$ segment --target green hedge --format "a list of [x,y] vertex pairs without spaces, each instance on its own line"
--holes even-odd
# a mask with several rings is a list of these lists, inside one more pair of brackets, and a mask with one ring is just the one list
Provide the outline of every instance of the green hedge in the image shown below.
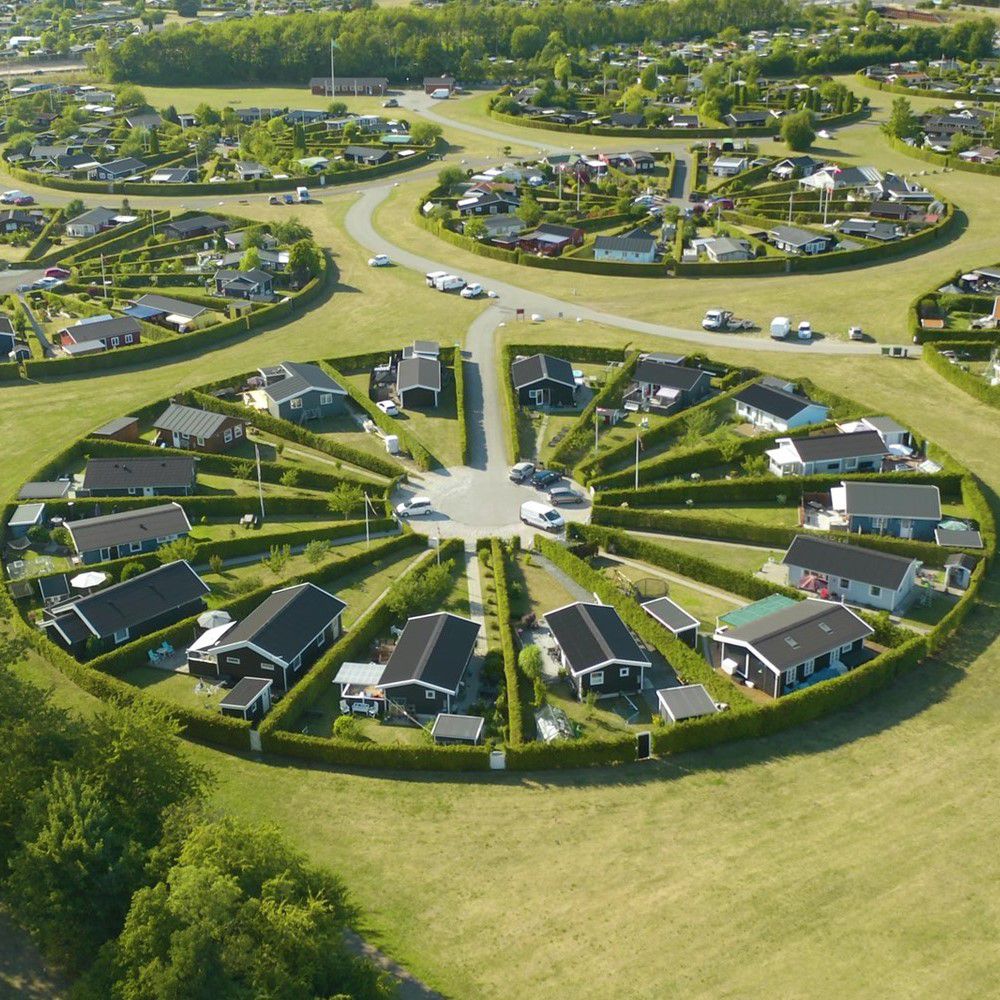
[[61,208],[54,210],[49,220],[27,252],[24,259],[26,263],[39,261],[43,258],[46,251],[52,244],[56,229],[62,225],[64,210]]
[[461,463],[466,466],[469,462],[469,434],[468,429],[469,415],[466,410],[464,380],[465,374],[463,352],[461,348],[456,346],[454,350],[454,358],[453,367],[455,382],[456,405]]
[[[922,357],[929,367],[964,392],[983,403],[994,408],[1000,409],[1000,386],[990,386],[982,376],[978,376],[966,371],[959,365],[953,364],[941,354],[942,350],[950,350],[970,352],[981,352],[984,348],[983,341],[927,341],[923,343]],[[990,345],[986,345],[986,353],[990,354]]]
[[532,738],[533,728],[530,723],[533,718],[530,704],[524,703],[525,677],[518,664],[518,655],[512,626],[509,593],[508,570],[505,551],[500,541],[494,538],[489,542],[497,597],[497,612],[500,634],[507,696],[508,724],[507,742],[509,746],[518,747]]

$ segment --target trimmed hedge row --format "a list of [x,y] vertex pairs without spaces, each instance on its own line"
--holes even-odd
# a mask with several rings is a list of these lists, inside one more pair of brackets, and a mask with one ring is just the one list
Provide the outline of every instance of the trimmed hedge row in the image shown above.
[[507,745],[516,747],[520,746],[531,738],[528,721],[531,717],[531,706],[522,704],[523,674],[518,665],[518,656],[512,627],[508,583],[507,563],[504,548],[497,538],[490,540],[490,547],[497,598],[497,609],[507,697],[508,719]]
[[469,416],[465,409],[464,365],[463,348],[456,346],[454,350],[453,372],[455,380],[456,410],[458,422],[459,442],[462,465],[469,464],[469,441],[468,426]]
[[[982,341],[943,341],[924,342],[922,354],[923,360],[938,374],[964,392],[981,402],[994,408],[1000,409],[1000,386],[990,386],[982,376],[977,376],[965,370],[959,365],[952,363],[940,353],[947,350],[974,352],[983,351],[984,345]],[[986,345],[986,354],[991,353],[991,345]]]
[[[196,495],[190,497],[172,498],[182,503],[193,524],[203,516],[207,518],[237,517],[259,509],[257,500],[253,497]],[[46,501],[48,512],[64,515],[70,512],[81,517],[86,505],[101,506],[106,509],[111,500],[117,510],[140,509],[171,501],[166,497],[135,497],[95,498],[71,500],[61,499]],[[267,512],[273,515],[318,515],[331,516],[325,496],[306,496],[300,497],[279,495],[268,498],[265,503]]]
[[404,449],[409,452],[414,462],[423,470],[429,470],[442,465],[429,451],[401,422],[386,414],[363,392],[351,383],[333,366],[332,360],[319,360],[318,365],[345,389],[351,398],[384,433],[396,435]]

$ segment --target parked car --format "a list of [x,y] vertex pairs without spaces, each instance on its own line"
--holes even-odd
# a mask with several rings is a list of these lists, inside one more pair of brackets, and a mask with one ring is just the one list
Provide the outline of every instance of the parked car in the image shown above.
[[472,283],[465,286],[460,293],[461,297],[470,299],[479,297],[484,291],[480,283]]
[[552,507],[546,504],[535,501],[527,501],[521,505],[520,516],[523,523],[543,530],[559,532],[564,527],[565,522],[562,516]]
[[517,483],[520,483],[530,479],[533,475],[535,471],[534,463],[525,461],[517,463],[511,468],[509,475],[510,480]]
[[387,415],[393,417],[398,416],[399,410],[396,404],[391,400],[382,400],[376,404],[379,410],[380,410]]
[[13,204],[20,207],[29,206],[35,203],[34,197],[24,193],[13,199]]
[[32,286],[34,288],[45,290],[50,290],[66,282],[65,279],[53,277],[42,277],[34,282]]
[[378,254],[368,260],[368,266],[373,267],[383,267],[391,265],[391,260],[389,256],[385,254]]
[[44,272],[44,276],[62,279],[67,279],[71,276],[71,272],[64,268],[55,266],[47,268]]
[[271,205],[280,205],[281,201],[278,196],[274,195],[269,197],[268,202]]
[[584,503],[586,498],[582,494],[571,488],[566,486],[557,485],[551,488],[548,492],[549,499],[552,504],[556,506],[575,505]]
[[803,320],[798,324],[797,331],[797,339],[805,341],[811,341],[813,334],[811,324],[809,321]]
[[850,326],[848,333],[849,339],[853,341],[862,341],[865,339],[865,335],[861,326],[855,326]]
[[399,107],[398,100],[395,98],[389,98],[382,103],[382,108],[395,108]]
[[282,195],[282,200],[284,204],[294,204],[294,196],[290,193],[286,193]]
[[560,481],[562,477],[560,474],[552,470],[539,469],[532,476],[531,481],[532,485],[537,489],[543,490]]
[[396,513],[400,518],[407,517],[422,516],[431,513],[432,509],[431,501],[428,497],[416,496],[397,504]]

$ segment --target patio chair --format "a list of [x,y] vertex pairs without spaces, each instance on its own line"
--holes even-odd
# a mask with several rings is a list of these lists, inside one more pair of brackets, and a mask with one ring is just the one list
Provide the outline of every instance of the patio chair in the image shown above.
[[155,665],[155,664],[159,663],[160,656],[157,650],[152,649],[147,652],[147,656],[151,664]]
[[170,643],[166,641],[164,641],[159,648],[159,650],[162,655],[169,656],[174,653],[174,649]]

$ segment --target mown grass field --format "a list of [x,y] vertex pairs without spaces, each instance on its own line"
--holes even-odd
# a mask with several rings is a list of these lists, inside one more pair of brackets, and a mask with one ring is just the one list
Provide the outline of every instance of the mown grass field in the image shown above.
[[[217,777],[213,806],[253,820],[272,820],[304,851],[342,876],[365,915],[361,932],[440,991],[454,998],[759,997],[983,997],[1000,976],[997,952],[1000,805],[992,790],[1000,762],[995,708],[1000,669],[1000,584],[995,573],[980,604],[946,653],[861,706],[782,735],[632,768],[518,776],[364,775],[233,757],[191,746]],[[337,256],[339,288],[326,302],[297,321],[195,359],[95,378],[0,388],[0,491],[7,496],[53,451],[110,417],[175,390],[274,361],[360,352],[418,337],[457,341],[481,306],[422,295],[422,277],[396,268],[371,271],[340,228],[346,193],[309,209],[309,221]],[[724,293],[730,308],[810,315],[818,326],[826,316],[891,331],[908,299],[956,267],[994,259],[997,195],[977,176],[955,173],[940,178],[971,215],[963,241],[930,255],[868,271],[783,281],[651,284],[611,290],[606,279],[587,278],[579,290],[588,303],[683,324]],[[911,424],[983,478],[994,498],[1000,487],[1000,419],[917,362],[811,356],[807,349],[780,355],[730,350],[713,355],[812,381]],[[583,324],[545,324],[501,331],[529,344],[554,340],[685,350],[691,346]],[[91,712],[94,702],[36,657],[20,669],[43,683],[54,683],[59,701]],[[915,165],[885,150],[874,126],[860,126],[840,139],[878,163]],[[571,276],[529,274],[552,290]],[[388,213],[414,202],[403,184]],[[401,219],[393,239],[424,235]],[[435,242],[434,258],[451,260],[457,250]],[[529,273],[519,268],[509,279],[527,284]],[[256,204],[246,210],[264,218],[271,210]],[[475,257],[477,271],[497,265]]]

